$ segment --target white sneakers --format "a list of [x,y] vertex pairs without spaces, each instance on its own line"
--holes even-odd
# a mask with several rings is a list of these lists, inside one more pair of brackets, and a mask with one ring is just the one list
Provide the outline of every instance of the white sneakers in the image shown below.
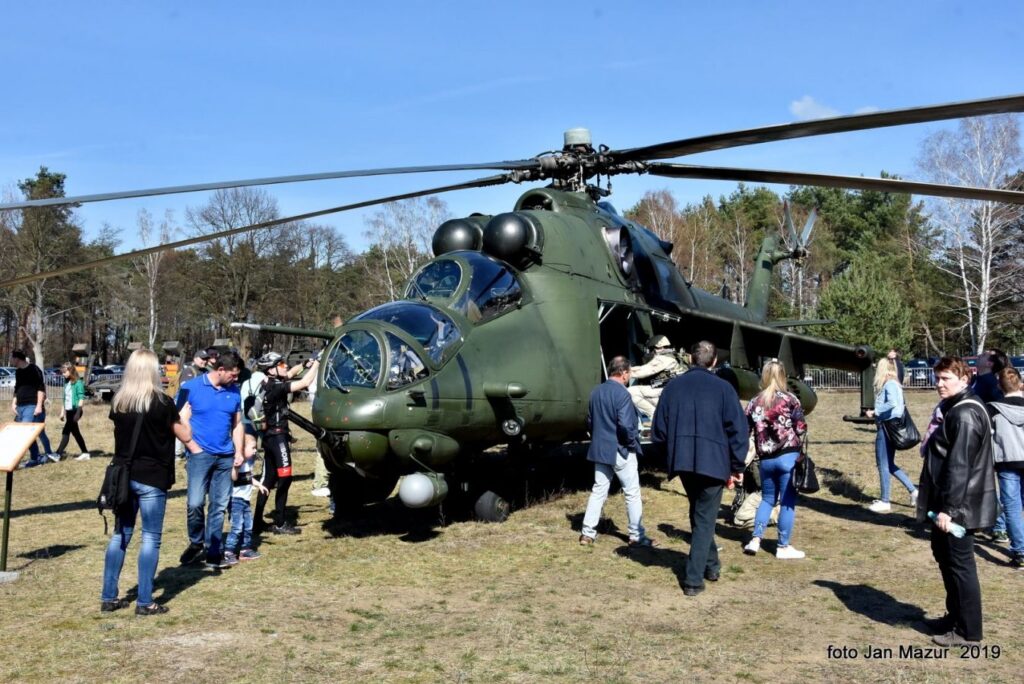
[[61,455],[57,453],[47,453],[46,458],[55,463],[61,461]]
[[323,487],[316,488],[311,491],[311,495],[315,497],[326,497],[330,496],[330,490],[327,486]]
[[911,507],[916,509],[917,506],[919,490],[915,489],[910,495],[911,501]]
[[878,500],[874,500],[868,507],[869,510],[876,513],[886,513],[891,512],[892,508],[890,503]]
[[[778,546],[776,552],[776,558],[785,560],[794,559],[801,559],[805,558],[805,553],[797,549],[791,545],[785,546]],[[755,555],[760,549],[761,539],[754,537],[743,548],[743,552],[748,555]]]
[[77,457],[73,460],[80,461],[85,461],[90,460],[91,456],[88,452],[83,452]]
[[805,553],[797,549],[791,545],[777,547],[776,558],[779,559],[801,559],[805,558]]

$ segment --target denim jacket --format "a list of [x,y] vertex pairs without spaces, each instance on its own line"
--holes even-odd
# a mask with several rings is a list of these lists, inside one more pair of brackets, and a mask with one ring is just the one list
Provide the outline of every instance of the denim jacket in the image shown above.
[[905,409],[905,403],[902,388],[899,383],[895,380],[890,379],[884,383],[882,390],[876,395],[874,409],[876,420],[881,422],[895,418],[902,417]]

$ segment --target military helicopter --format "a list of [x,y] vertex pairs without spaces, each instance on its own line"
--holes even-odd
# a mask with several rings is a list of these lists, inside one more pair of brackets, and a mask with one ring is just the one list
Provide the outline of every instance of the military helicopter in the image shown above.
[[[647,173],[660,176],[813,185],[944,196],[1024,204],[1024,193],[1010,190],[958,187],[899,180],[663,163],[656,160],[770,141],[969,116],[1024,111],[1024,95],[840,117],[737,131],[621,150],[594,146],[585,128],[566,131],[563,149],[523,160],[475,164],[377,169],[246,180],[5,204],[4,210],[244,186],[385,174],[500,169],[502,174],[262,223],[1,282],[9,286],[262,227],[406,198],[511,182],[549,181],[549,185],[525,191],[510,212],[453,219],[437,227],[433,240],[434,257],[413,275],[401,299],[360,313],[334,332],[243,324],[247,327],[321,338],[327,340],[311,422],[294,415],[293,420],[316,436],[319,451],[333,475],[332,484],[337,502],[374,502],[389,496],[401,476],[400,499],[412,508],[440,504],[451,489],[460,493],[482,520],[499,521],[508,516],[507,467],[528,459],[532,449],[586,439],[585,418],[589,391],[602,380],[606,361],[619,353],[639,362],[645,340],[662,333],[680,347],[706,338],[715,343],[736,374],[742,397],[757,392],[757,370],[765,357],[779,358],[806,408],[814,408],[814,391],[801,381],[806,363],[862,373],[861,409],[871,404],[871,348],[841,344],[791,331],[812,321],[771,321],[766,317],[771,273],[776,262],[804,258],[813,217],[799,237],[787,217],[788,249],[769,235],[760,249],[747,302],[741,306],[696,288],[683,277],[670,258],[672,246],[638,223],[623,218],[605,198],[610,192],[600,181],[621,173]],[[498,464],[491,447],[506,446]]]

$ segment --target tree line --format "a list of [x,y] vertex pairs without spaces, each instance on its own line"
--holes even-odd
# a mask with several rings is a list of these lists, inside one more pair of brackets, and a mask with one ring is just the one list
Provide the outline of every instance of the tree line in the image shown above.
[[[790,203],[797,226],[814,206],[819,215],[805,260],[783,262],[776,270],[771,316],[777,319],[831,318],[832,323],[803,331],[849,343],[898,348],[912,355],[965,354],[996,345],[1014,351],[1024,347],[1024,220],[1019,207],[974,201],[941,199],[919,202],[904,194],[794,186],[781,196],[767,188],[740,185],[730,194],[682,206],[668,189],[649,192],[625,213],[675,245],[671,256],[685,277],[697,286],[741,303],[745,300],[755,254],[766,234],[788,237],[783,229],[783,201]],[[334,315],[344,318],[399,297],[406,279],[429,257],[432,231],[451,215],[444,201],[431,197],[386,204],[366,220],[367,251],[355,253],[335,227],[309,222],[289,223],[20,286],[3,293],[0,309],[0,339],[6,356],[12,348],[29,348],[39,363],[49,365],[69,358],[73,344],[86,342],[103,363],[122,361],[132,341],[158,349],[164,340],[178,340],[187,352],[208,346],[217,338],[234,337],[244,355],[270,347],[289,349],[292,339],[230,329],[233,320],[329,330]],[[964,120],[957,131],[941,131],[923,142],[919,167],[934,182],[1020,189],[1023,185],[1017,117],[998,116]],[[72,206],[28,209],[0,214],[0,271],[9,274],[34,273],[115,254],[119,233],[108,226],[87,241]],[[276,200],[263,189],[220,190],[181,217],[140,212],[133,229],[144,247],[280,218]],[[17,186],[26,200],[64,196],[65,175],[43,168]]]

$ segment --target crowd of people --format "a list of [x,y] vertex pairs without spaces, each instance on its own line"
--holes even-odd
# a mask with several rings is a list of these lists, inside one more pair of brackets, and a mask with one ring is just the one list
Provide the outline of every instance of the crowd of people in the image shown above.
[[[152,599],[168,491],[175,482],[176,444],[186,461],[188,545],[178,560],[184,565],[199,562],[218,570],[261,557],[254,542],[263,533],[294,535],[302,531],[284,517],[293,472],[288,417],[290,394],[313,387],[317,360],[304,365],[311,371],[296,379],[304,364],[289,368],[282,355],[269,351],[256,361],[256,372],[250,374],[235,351],[203,350],[185,370],[173,399],[163,390],[158,357],[142,348],[131,355],[109,413],[114,435],[114,461],[130,465],[130,504],[115,513],[115,527],[105,554],[101,609],[104,613],[129,606],[118,593],[118,579],[138,517],[142,526],[136,614],[151,615],[168,611]],[[630,391],[635,369],[623,355],[610,360],[607,380],[592,391],[586,420],[592,436],[587,459],[594,463],[594,483],[582,522],[580,545],[593,546],[613,475],[620,481],[626,502],[629,547],[657,547],[644,528],[638,462],[642,451],[640,403],[650,411],[650,449],[659,453],[671,477],[679,476],[689,501],[690,551],[683,580],[684,596],[697,596],[722,573],[714,529],[725,490],[756,476],[760,496],[743,553],[757,555],[770,522],[777,519],[776,559],[797,561],[806,555],[792,544],[797,499],[793,473],[803,457],[808,426],[798,397],[788,391],[785,364],[769,358],[761,369],[761,391],[742,407],[734,373],[720,372],[716,347],[705,340],[694,345],[681,365],[665,336],[654,337],[644,379],[658,378],[657,391]],[[902,420],[907,410],[894,352],[877,361],[874,406],[865,414],[878,424],[875,443],[880,495],[868,508],[877,514],[890,513],[891,475],[905,486],[919,521],[931,520],[931,549],[946,591],[946,615],[928,622],[939,645],[971,644],[983,638],[981,594],[974,554],[976,534],[1010,544],[1011,564],[1024,568],[1021,473],[1024,468],[1024,391],[1020,374],[1000,350],[987,350],[979,359],[976,375],[961,358],[943,357],[934,368],[939,401],[919,439],[923,466],[917,487],[896,463],[897,445],[885,428],[887,421]],[[44,431],[30,449],[29,466],[60,459],[73,436],[84,460],[90,458],[80,427],[84,389],[73,364],[63,364],[62,439],[54,453]],[[41,371],[18,349],[11,356],[17,370],[12,409],[17,422],[45,422],[46,390]],[[265,458],[260,479],[253,473],[260,444]],[[272,490],[276,490],[270,526],[263,517]],[[224,518],[230,516],[230,529],[225,539]]]
[[[260,557],[254,539],[264,533],[294,535],[302,531],[284,516],[292,477],[291,440],[287,418],[291,393],[309,389],[316,379],[317,359],[289,368],[283,355],[270,351],[256,360],[256,372],[249,372],[236,352],[211,349],[197,351],[191,364],[182,369],[177,387],[169,395],[162,382],[159,359],[150,349],[135,350],[128,359],[120,386],[111,402],[109,417],[113,424],[114,448],[111,462],[129,465],[131,499],[125,507],[115,510],[114,532],[106,549],[100,611],[109,612],[129,606],[127,599],[119,598],[118,580],[137,519],[141,518],[136,615],[167,613],[167,607],[153,601],[152,590],[159,558],[167,493],[175,482],[176,459],[184,459],[187,482],[186,513],[188,544],[178,561],[183,565],[201,562],[217,571]],[[52,452],[44,429],[39,438],[42,450],[33,442],[25,468],[60,460],[72,436],[82,452],[76,460],[90,459],[80,427],[84,387],[73,364],[62,365],[65,382],[62,405],[63,435],[56,452]],[[16,422],[45,423],[46,389],[41,370],[19,349],[11,354],[17,371],[12,407]],[[262,515],[271,490],[276,490],[272,524],[266,526]],[[253,470],[261,447],[265,465],[258,477]],[[255,516],[250,503],[254,491],[257,497]],[[224,532],[226,513],[230,518],[229,533]],[[292,379],[304,369],[309,370],[299,379]]]
[[[791,544],[798,495],[794,485],[794,471],[804,455],[807,425],[798,396],[788,392],[785,367],[777,358],[765,361],[761,375],[761,390],[743,409],[733,381],[716,375],[717,353],[713,344],[702,340],[691,349],[692,368],[667,380],[656,393],[628,391],[633,372],[629,360],[618,355],[607,365],[608,380],[592,391],[587,418],[592,439],[587,458],[594,463],[594,483],[584,516],[579,544],[593,547],[613,472],[619,478],[626,501],[629,547],[657,547],[657,542],[646,535],[637,467],[642,420],[635,399],[655,400],[649,449],[658,452],[671,477],[679,476],[688,499],[691,540],[682,583],[684,596],[696,596],[720,578],[721,569],[715,527],[724,491],[752,476],[750,464],[756,462],[760,497],[752,520],[753,530],[742,551],[750,555],[758,554],[768,524],[777,511],[778,539],[774,555],[781,560],[802,560],[806,555]],[[878,361],[875,371],[875,406],[865,414],[877,423],[876,452],[881,496],[868,507],[874,513],[890,513],[890,476],[895,476],[907,489],[918,521],[930,524],[931,549],[946,591],[945,614],[926,621],[935,643],[946,647],[979,643],[983,636],[981,591],[974,555],[975,536],[986,531],[995,542],[1008,538],[1013,566],[1024,566],[1021,473],[1024,468],[1024,390],[1020,376],[1000,350],[988,350],[979,359],[977,376],[961,358],[943,357],[934,367],[939,400],[923,433],[914,441],[924,461],[918,486],[895,463],[896,445],[885,429],[886,421],[901,420],[906,409],[895,351]]]

